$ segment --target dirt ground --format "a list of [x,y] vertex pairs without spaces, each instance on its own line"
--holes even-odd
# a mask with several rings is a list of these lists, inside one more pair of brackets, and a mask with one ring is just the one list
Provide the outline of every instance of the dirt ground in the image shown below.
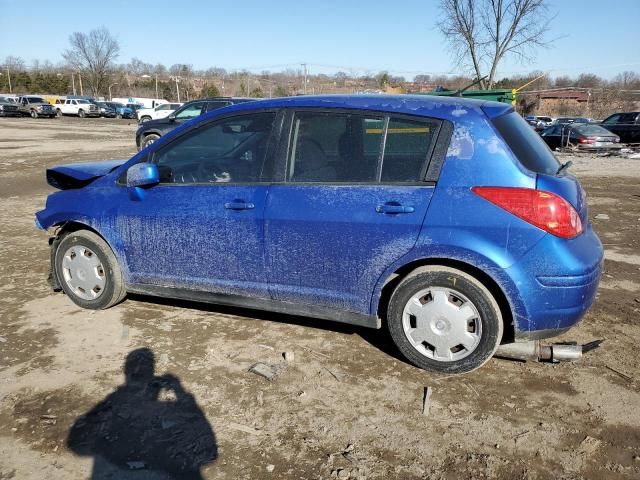
[[[125,121],[65,118],[60,120],[0,119],[0,459],[0,479],[149,479],[174,478],[239,479],[361,479],[625,479],[640,478],[640,252],[640,160],[576,156],[574,168],[588,193],[591,219],[606,248],[605,271],[596,303],[582,323],[561,339],[585,342],[604,337],[604,344],[577,363],[550,365],[493,359],[479,371],[460,377],[438,377],[407,364],[398,355],[384,331],[376,331],[302,318],[136,296],[107,311],[82,311],[63,295],[51,292],[45,282],[48,260],[47,234],[35,229],[33,213],[42,208],[49,189],[44,180],[45,167],[60,163],[129,157],[135,151],[133,123]],[[126,358],[144,374],[157,377],[151,392],[139,388],[134,377],[125,383],[122,369]],[[256,361],[280,365],[281,374],[272,382],[247,371]],[[202,477],[168,473],[188,462],[200,462]],[[421,414],[424,387],[432,387],[430,415]],[[150,467],[160,461],[164,475]],[[282,352],[294,353],[286,362]]]

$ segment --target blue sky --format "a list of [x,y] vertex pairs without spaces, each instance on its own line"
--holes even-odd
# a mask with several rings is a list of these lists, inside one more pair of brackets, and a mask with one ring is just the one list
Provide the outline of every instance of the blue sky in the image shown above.
[[[127,63],[133,56],[150,63],[186,63],[198,68],[217,66],[229,69],[269,70],[298,69],[301,62],[309,63],[311,72],[333,73],[340,70],[356,73],[387,71],[410,78],[419,73],[440,73],[456,71],[437,27],[438,9],[436,0],[405,0],[401,2],[384,2],[352,0],[295,1],[289,0],[253,1],[156,0],[152,1],[0,0],[0,62],[8,55],[21,56],[29,63],[35,59],[59,62],[72,32],[106,26],[119,41],[122,51],[117,63]],[[537,70],[550,70],[553,76],[592,72],[609,78],[624,70],[640,71],[640,51],[638,35],[640,0],[556,0],[549,3],[558,16],[553,21],[550,36],[558,39],[552,48],[539,51],[533,63],[523,65],[512,59],[501,63],[500,76]],[[24,24],[20,19],[26,15],[30,23]]]

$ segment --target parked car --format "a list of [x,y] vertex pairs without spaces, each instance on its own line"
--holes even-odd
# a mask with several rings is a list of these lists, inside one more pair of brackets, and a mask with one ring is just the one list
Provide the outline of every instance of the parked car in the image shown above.
[[0,97],[0,117],[19,116],[21,115],[18,108],[18,104],[14,101],[10,100],[9,97]]
[[208,113],[170,132],[128,160],[64,165],[47,169],[48,183],[61,191],[49,195],[45,209],[35,214],[38,227],[52,230],[52,283],[80,307],[103,310],[123,300],[128,292],[210,302],[327,319],[376,329],[385,324],[400,352],[415,365],[438,372],[463,373],[482,366],[502,342],[550,337],[565,332],[583,316],[595,298],[603,257],[602,245],[589,223],[585,195],[579,183],[510,105],[454,97],[353,95],[349,96],[303,96],[242,103]]
[[617,113],[610,116],[601,122],[601,126],[620,137],[620,141],[624,143],[640,143],[640,112],[627,112],[623,113]]
[[181,124],[202,114],[220,108],[234,104],[241,103],[253,100],[253,99],[229,97],[218,97],[214,98],[201,99],[188,102],[164,119],[151,120],[143,123],[138,129],[136,133],[136,145],[139,150],[149,145],[154,142],[163,135],[172,130]]
[[546,127],[545,123],[541,121],[534,117],[532,118],[525,118],[526,122],[538,133],[541,133]]
[[97,105],[86,99],[66,98],[68,99],[61,99],[57,100],[55,106],[57,115],[59,116],[68,115],[77,116],[81,118],[88,117],[100,117],[100,111]]
[[110,105],[106,102],[100,101],[96,101],[92,103],[94,103],[98,109],[100,116],[106,118],[116,118],[116,109]]
[[157,99],[145,97],[122,97],[120,98],[113,98],[112,101],[120,103],[127,105],[128,104],[140,105],[140,108],[153,108],[159,105],[165,103],[169,103],[164,99]]
[[594,122],[592,118],[584,117],[558,117],[554,122],[554,124],[560,124],[558,125],[573,123],[590,123]]
[[150,120],[157,119],[165,118],[172,113],[182,105],[182,103],[166,103],[158,105],[154,108],[142,108],[137,111],[137,117],[140,123],[143,123]]
[[113,102],[109,101],[110,102],[103,102],[114,109],[116,114],[116,118],[121,119],[121,118],[130,119],[135,118],[135,110],[123,104],[117,102]]
[[33,95],[18,96],[18,110],[21,115],[28,115],[33,118],[44,117],[55,118],[56,113],[52,105],[47,102],[44,98]]
[[593,124],[563,124],[553,125],[544,130],[541,136],[547,145],[552,149],[569,146],[575,146],[580,149],[597,150],[607,150],[620,148],[620,138],[606,129],[599,125]]

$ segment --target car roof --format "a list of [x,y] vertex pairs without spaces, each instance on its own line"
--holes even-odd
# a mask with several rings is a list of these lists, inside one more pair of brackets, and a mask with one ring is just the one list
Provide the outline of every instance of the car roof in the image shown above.
[[504,103],[455,97],[428,95],[359,95],[328,95],[287,97],[257,100],[246,103],[242,103],[226,107],[215,112],[262,108],[334,108],[381,111],[393,113],[443,118],[454,121],[472,111],[478,114],[494,117],[514,111],[512,106]]

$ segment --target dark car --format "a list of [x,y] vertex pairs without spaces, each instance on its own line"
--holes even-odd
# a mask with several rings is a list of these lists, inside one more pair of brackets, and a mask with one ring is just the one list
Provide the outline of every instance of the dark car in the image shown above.
[[115,118],[116,116],[116,109],[112,106],[110,105],[106,102],[96,101],[95,104],[98,107],[100,114],[101,117],[110,118]]
[[566,331],[583,317],[596,297],[604,250],[589,221],[585,194],[578,181],[509,104],[452,97],[393,95],[339,95],[279,98],[238,104],[210,112],[182,125],[127,160],[70,164],[47,168],[47,181],[58,190],[47,197],[46,208],[36,214],[36,226],[51,231],[51,282],[79,306],[90,309],[104,309],[123,301],[128,292],[196,300],[319,318],[373,328],[387,327],[398,349],[416,366],[449,374],[468,372],[485,364],[502,342],[551,337]]
[[610,116],[601,122],[601,125],[608,130],[620,137],[620,141],[624,143],[640,143],[640,112],[627,112],[625,113],[617,113]]
[[107,105],[114,109],[116,114],[116,118],[120,119],[121,118],[130,119],[135,118],[136,114],[134,109],[128,107],[121,103],[117,102],[113,102],[105,102]]
[[150,120],[141,124],[136,133],[136,143],[138,151],[155,141],[163,135],[172,130],[181,124],[202,114],[208,112],[230,105],[246,102],[255,100],[250,98],[222,97],[214,97],[216,98],[201,99],[188,102],[183,105],[169,116],[161,119]]
[[620,138],[616,135],[599,125],[595,124],[580,124],[572,123],[554,125],[545,129],[541,136],[551,149],[570,146],[576,146],[580,149],[594,150],[606,150],[619,147]]
[[16,102],[8,97],[4,97],[0,96],[0,117],[17,116],[21,116],[21,113],[19,111],[17,102]]

